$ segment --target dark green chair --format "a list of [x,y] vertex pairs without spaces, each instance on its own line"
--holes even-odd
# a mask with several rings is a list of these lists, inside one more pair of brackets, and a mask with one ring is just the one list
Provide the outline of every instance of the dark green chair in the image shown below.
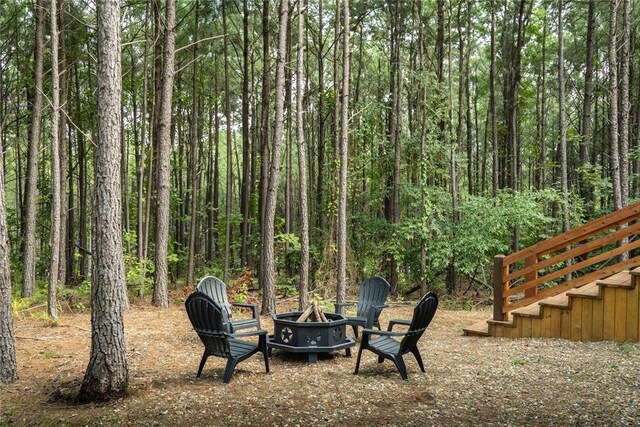
[[[362,351],[366,349],[371,351],[378,355],[378,363],[382,363],[386,359],[392,360],[405,381],[408,377],[403,355],[409,353],[413,354],[421,370],[425,372],[424,365],[417,344],[434,316],[438,305],[438,296],[434,293],[429,291],[420,301],[414,309],[412,321],[398,320],[389,321],[388,331],[378,331],[371,329],[364,329],[362,339],[358,353],[354,375],[358,374]],[[396,324],[408,326],[408,330],[404,332],[393,332],[393,328]],[[403,339],[398,341],[395,337]],[[379,336],[373,339],[372,336]]]
[[[269,366],[267,344],[267,331],[259,330],[242,333],[229,333],[229,320],[224,309],[204,293],[196,291],[188,297],[185,303],[187,313],[194,329],[200,338],[205,348],[197,373],[199,378],[209,356],[225,357],[227,361],[224,377],[224,383],[229,383],[234,370],[237,364],[258,352],[263,353],[266,372],[269,373]],[[260,340],[256,343],[239,339],[250,336],[258,336]]]
[[354,302],[340,303],[335,303],[335,312],[339,314],[343,314],[343,307],[356,305],[356,317],[347,317],[347,323],[352,326],[355,336],[358,337],[358,327],[371,328],[375,326],[380,330],[379,317],[382,309],[389,306],[385,303],[391,286],[384,278],[377,276],[373,276],[368,278],[360,285],[358,301]]
[[[197,287],[197,290],[207,295],[225,311],[230,322],[229,325],[230,328],[228,332],[232,333],[240,329],[251,328],[255,327],[260,330],[260,320],[257,305],[253,304],[237,303],[229,303],[227,295],[227,288],[225,283],[221,280],[214,276],[207,276],[200,281]],[[232,307],[251,308],[251,318],[233,319],[232,312]]]

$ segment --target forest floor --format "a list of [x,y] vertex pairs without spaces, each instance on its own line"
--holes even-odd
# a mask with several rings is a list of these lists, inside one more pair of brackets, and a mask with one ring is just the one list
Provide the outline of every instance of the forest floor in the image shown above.
[[[271,361],[271,374],[266,374],[259,354],[239,364],[229,385],[223,384],[224,359],[210,358],[200,379],[194,378],[203,348],[190,325],[181,301],[164,310],[136,304],[125,316],[126,335],[131,387],[126,397],[100,404],[76,405],[68,399],[79,389],[88,361],[90,346],[90,315],[86,313],[65,314],[55,323],[31,311],[14,319],[20,380],[0,388],[0,425],[180,425],[277,425],[281,426],[332,425],[640,425],[640,345],[608,342],[588,343],[549,339],[528,339],[516,340],[464,337],[461,328],[491,316],[489,309],[458,311],[440,308],[419,345],[428,372],[422,373],[411,355],[406,358],[409,376],[404,382],[391,362],[377,364],[374,353],[364,352],[360,375],[353,375],[357,345],[350,359],[342,351],[320,358],[317,364],[308,365],[305,358],[274,351]],[[411,318],[412,306],[408,304],[393,304],[382,313],[381,322],[385,326],[390,318]],[[278,305],[278,313],[295,308],[291,302]],[[263,328],[273,331],[271,318],[262,317]]]

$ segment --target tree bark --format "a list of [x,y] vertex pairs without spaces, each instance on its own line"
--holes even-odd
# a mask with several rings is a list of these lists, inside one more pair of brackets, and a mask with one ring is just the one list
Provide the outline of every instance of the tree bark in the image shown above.
[[36,1],[34,14],[36,19],[34,56],[35,60],[35,69],[34,73],[35,85],[33,92],[31,126],[29,130],[29,138],[26,185],[25,191],[24,212],[22,216],[24,221],[23,230],[23,266],[22,289],[21,294],[23,298],[32,296],[35,291],[36,219],[37,211],[37,198],[38,194],[37,181],[39,150],[39,143],[42,114],[43,73],[44,27],[44,4],[43,0]]
[[[192,107],[190,127],[190,185],[191,195],[189,241],[188,270],[187,275],[187,286],[194,286],[196,247],[197,223],[197,214],[199,190],[199,153],[200,145],[198,128],[199,122],[197,75],[198,67],[198,42],[193,44],[192,84]],[[198,12],[199,4],[198,0],[196,0],[195,9],[195,14],[194,39],[198,41],[198,30],[199,16]]]
[[346,272],[347,258],[347,175],[349,138],[349,92],[350,70],[350,19],[349,0],[343,0],[343,65],[342,86],[341,135],[339,151],[340,155],[338,214],[337,243],[337,267],[338,271],[337,278],[337,303],[344,303],[346,299],[346,288],[347,276]]
[[565,83],[564,70],[564,42],[563,19],[563,0],[558,0],[558,82],[559,88],[558,92],[559,114],[559,127],[561,182],[561,188],[563,199],[563,232],[569,231],[569,201],[568,178],[566,127]]
[[[585,75],[583,105],[581,127],[580,159],[583,165],[590,164],[589,150],[591,143],[591,107],[593,95],[593,72],[594,52],[593,39],[595,28],[595,0],[589,0],[587,24],[586,45],[586,52]],[[589,180],[583,178],[580,183],[581,196],[586,206],[587,218],[592,208],[590,205],[592,201],[593,193]]]
[[249,107],[249,80],[251,77],[249,71],[249,17],[248,0],[243,0],[243,53],[242,102],[242,175],[240,209],[242,214],[241,235],[241,251],[240,256],[241,266],[247,266],[249,229],[250,224],[249,219],[250,175],[250,146]]
[[308,300],[309,264],[309,223],[307,199],[308,195],[307,187],[308,183],[306,159],[307,153],[303,123],[303,108],[304,88],[303,84],[304,74],[304,35],[305,30],[304,26],[305,10],[302,0],[298,0],[298,15],[297,64],[296,87],[296,136],[298,147],[299,191],[300,203],[301,229],[300,231],[301,255],[299,294],[299,309],[301,310],[307,306]]
[[629,195],[629,146],[630,124],[630,75],[631,25],[631,4],[630,0],[622,0],[623,18],[622,62],[621,66],[620,87],[620,116],[619,121],[620,131],[619,138],[620,160],[620,181],[621,203],[622,207],[627,206]]
[[[9,233],[7,221],[5,197],[4,172],[4,157],[3,150],[0,150],[0,384],[9,383],[13,382],[18,379],[13,325],[12,316],[12,282],[11,284]],[[0,119],[0,128],[4,125]]]
[[233,148],[232,139],[231,109],[230,102],[231,95],[229,91],[229,70],[228,47],[227,16],[227,12],[228,0],[223,0],[222,5],[223,33],[225,36],[223,40],[224,58],[224,81],[225,103],[226,135],[226,173],[225,234],[223,281],[227,282],[229,277],[230,260],[231,230],[232,198],[233,187],[232,152]]
[[275,108],[275,127],[271,159],[268,178],[268,185],[265,203],[264,220],[262,232],[262,257],[261,270],[264,277],[262,305],[262,314],[275,314],[275,276],[274,253],[274,228],[278,188],[282,146],[282,139],[284,120],[284,93],[287,31],[289,7],[289,0],[280,0],[280,17],[278,39],[278,49],[276,73]]
[[99,132],[94,170],[95,184],[92,227],[93,247],[92,296],[92,342],[90,359],[78,397],[80,401],[101,401],[124,394],[128,383],[128,364],[124,337],[123,306],[120,299],[121,291],[125,285],[125,278],[121,232],[120,145],[120,124],[121,76],[119,3],[114,0],[102,0],[97,3],[98,33],[98,80],[98,128]]
[[68,93],[69,71],[67,67],[66,54],[65,4],[65,0],[60,0],[58,10],[58,24],[61,42],[59,52],[60,69],[62,74],[60,77],[60,104],[59,127],[60,172],[60,192],[61,202],[59,255],[58,282],[61,286],[65,286],[67,282],[67,264],[68,260],[67,247],[67,234],[68,226],[67,221],[69,209],[69,197],[67,189],[67,166],[70,153],[67,149],[68,139],[68,128],[67,124],[68,106]]
[[609,125],[609,129],[611,156],[611,168],[613,187],[614,206],[616,210],[623,208],[620,168],[620,157],[618,141],[619,134],[618,119],[618,72],[617,49],[617,11],[619,0],[611,0],[610,9],[609,50],[609,114],[610,120]]
[[167,0],[166,7],[165,40],[164,40],[162,89],[159,112],[158,129],[158,155],[156,221],[155,239],[156,243],[155,262],[156,267],[154,284],[153,305],[164,308],[168,307],[168,246],[170,207],[170,163],[171,141],[172,100],[174,76],[175,32],[175,0]]
[[58,317],[57,306],[57,291],[59,262],[60,242],[61,210],[61,188],[59,127],[60,117],[60,85],[58,48],[59,42],[57,21],[58,17],[57,0],[50,0],[51,57],[52,95],[51,132],[51,223],[50,246],[51,256],[50,261],[48,295],[47,303],[49,316],[54,319]]

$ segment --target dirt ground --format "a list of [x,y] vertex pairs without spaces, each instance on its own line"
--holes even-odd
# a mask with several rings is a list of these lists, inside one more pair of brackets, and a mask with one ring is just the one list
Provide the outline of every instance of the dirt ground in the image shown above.
[[[182,304],[178,303],[165,310],[135,305],[125,316],[131,390],[125,398],[100,404],[75,405],[66,398],[78,390],[88,361],[90,345],[90,317],[88,313],[65,314],[55,324],[38,316],[20,316],[14,321],[20,378],[16,383],[0,387],[0,425],[188,425],[468,425],[640,425],[640,345],[634,344],[569,342],[561,340],[514,340],[463,337],[462,327],[491,316],[489,310],[449,311],[441,308],[419,345],[428,372],[422,373],[411,355],[406,358],[409,375],[408,381],[403,381],[391,362],[377,364],[373,352],[364,352],[360,375],[353,375],[357,345],[350,359],[342,351],[323,357],[314,365],[307,364],[305,358],[274,351],[271,361],[271,374],[266,374],[259,354],[239,364],[229,385],[222,382],[225,360],[210,357],[200,379],[194,378],[203,348],[191,327]],[[411,318],[412,306],[407,304],[394,304],[383,312],[381,321],[384,326],[391,318]],[[271,319],[262,317],[263,328],[273,331]],[[283,312],[295,307],[280,304],[277,311]]]

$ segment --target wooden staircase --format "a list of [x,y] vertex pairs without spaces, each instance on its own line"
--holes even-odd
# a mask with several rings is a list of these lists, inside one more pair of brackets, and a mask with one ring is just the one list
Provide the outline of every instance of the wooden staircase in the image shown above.
[[[640,202],[508,256],[498,255],[494,261],[494,318],[464,328],[465,335],[517,338],[534,337],[592,341],[609,340],[639,342],[640,337],[640,257],[635,253],[640,245],[640,223],[635,221],[640,217]],[[623,253],[629,253],[628,259],[617,259]]]

